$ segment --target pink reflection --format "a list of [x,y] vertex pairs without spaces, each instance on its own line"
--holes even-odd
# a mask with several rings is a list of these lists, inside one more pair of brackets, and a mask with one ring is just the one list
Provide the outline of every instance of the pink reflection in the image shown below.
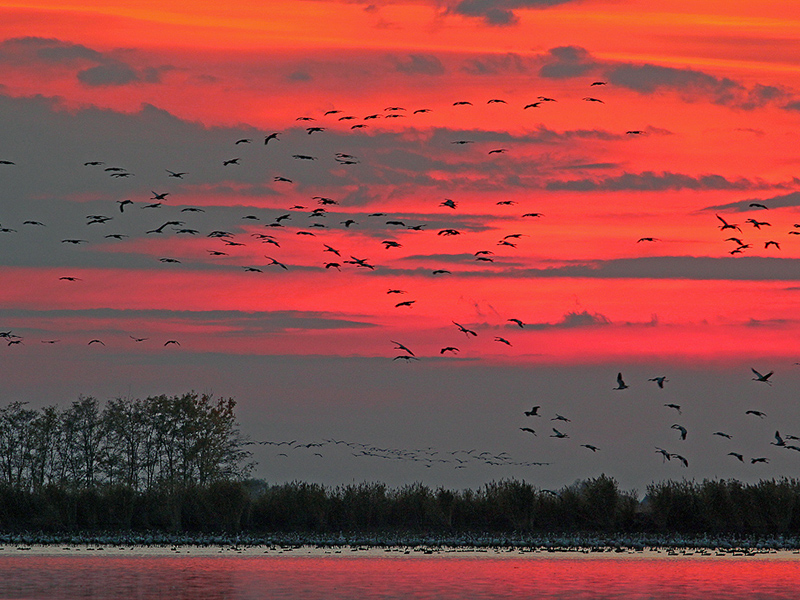
[[248,550],[246,555],[208,556],[125,557],[118,554],[131,551],[108,548],[102,557],[88,556],[83,552],[64,557],[18,556],[0,558],[0,598],[31,598],[219,598],[386,599],[428,598],[460,600],[466,598],[676,599],[795,598],[800,563],[786,558],[683,557],[577,558],[535,554],[524,556],[516,553],[479,555],[445,556],[402,555],[402,551],[385,552],[385,556],[346,556],[353,552],[345,548],[339,555],[313,556],[262,555],[260,550]]

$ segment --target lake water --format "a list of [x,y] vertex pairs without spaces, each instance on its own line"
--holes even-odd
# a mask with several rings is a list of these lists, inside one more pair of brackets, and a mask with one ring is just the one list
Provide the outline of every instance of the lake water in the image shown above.
[[201,599],[384,600],[435,599],[440,600],[509,599],[630,600],[653,599],[685,600],[690,599],[800,599],[800,556],[787,553],[754,556],[669,556],[663,554],[595,555],[503,552],[432,554],[342,550],[339,554],[310,551],[279,552],[253,548],[242,551],[163,549],[154,554],[146,550],[106,548],[102,551],[70,548],[11,552],[8,548],[0,553],[0,599],[73,599]]

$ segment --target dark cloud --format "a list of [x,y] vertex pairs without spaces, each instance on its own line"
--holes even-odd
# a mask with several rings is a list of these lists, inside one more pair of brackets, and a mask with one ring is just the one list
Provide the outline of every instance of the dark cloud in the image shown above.
[[146,83],[160,83],[162,73],[172,69],[172,66],[137,68],[120,59],[113,53],[102,53],[83,45],[52,38],[29,37],[7,39],[0,44],[0,61],[20,65],[29,66],[44,65],[77,68],[76,77],[82,84],[90,86],[122,86],[137,82]]
[[564,314],[561,320],[554,323],[534,323],[526,324],[526,328],[539,330],[544,329],[558,329],[581,328],[611,325],[611,321],[604,315],[600,313],[591,313],[588,311],[584,310],[582,311],[571,311]]
[[750,88],[741,83],[728,78],[720,78],[692,69],[685,69],[649,64],[637,65],[627,63],[609,67],[605,74],[611,84],[631,89],[644,94],[650,94],[663,90],[669,90],[679,92],[683,98],[689,101],[699,97],[708,97],[713,103],[749,110],[774,102],[786,99],[789,94],[785,89],[757,84]]
[[[475,268],[474,264],[463,264],[461,269],[452,269],[453,275],[466,278],[517,278],[521,279],[544,278],[638,279],[663,279],[757,281],[797,281],[800,273],[800,259],[789,259],[753,256],[727,257],[660,256],[592,261],[555,267],[533,268],[500,265],[499,269]],[[387,275],[430,277],[430,269],[418,268],[408,269],[381,267],[381,273]],[[443,255],[443,261],[449,255]]]
[[307,71],[303,70],[296,70],[286,76],[286,80],[294,82],[303,82],[312,80],[312,76]]
[[7,39],[0,44],[0,61],[21,64],[26,64],[32,62],[41,62],[57,64],[69,64],[78,61],[86,61],[101,62],[106,59],[101,53],[82,45],[63,41],[53,38],[29,37]]
[[77,77],[80,82],[90,86],[116,86],[125,85],[134,82],[139,81],[139,77],[136,71],[131,67],[123,63],[110,63],[96,66],[78,72]]
[[621,175],[602,179],[582,179],[562,181],[551,181],[546,184],[546,189],[553,191],[613,191],[628,190],[655,191],[689,189],[700,190],[751,189],[757,188],[774,187],[761,181],[742,178],[732,180],[720,175],[712,174],[695,176],[678,173],[666,172],[658,173],[647,171],[640,173],[625,173]]
[[748,257],[726,258],[679,256],[662,256],[598,261],[581,265],[572,265],[543,269],[525,269],[519,271],[518,276],[525,277],[580,277],[603,278],[666,279],[768,281],[773,280],[797,281],[800,271],[800,260],[763,257]]
[[0,309],[0,318],[5,319],[19,318],[32,319],[62,319],[95,321],[99,319],[118,320],[118,330],[126,322],[145,321],[149,322],[163,320],[172,323],[178,322],[191,323],[195,327],[215,327],[223,325],[229,335],[272,333],[280,331],[301,329],[306,330],[357,329],[376,327],[372,322],[356,321],[331,313],[324,313],[316,311],[264,311],[208,310],[190,311],[155,309],[123,309],[100,308],[96,309],[49,309],[45,310],[25,309]]
[[411,75],[441,75],[445,73],[445,68],[441,61],[434,55],[426,54],[410,54],[407,58],[403,59],[392,57],[396,70],[399,72]]
[[542,9],[566,3],[575,0],[462,0],[453,8],[453,12],[464,16],[481,18],[487,24],[497,26],[506,26],[515,24],[519,21],[519,17],[514,11],[518,9]]
[[[787,194],[779,195],[768,198],[750,198],[729,203],[717,205],[708,206],[702,209],[704,211],[750,212],[759,208],[750,206],[753,203],[762,204],[770,208],[776,208],[800,206],[800,192],[792,192]],[[800,186],[800,181],[796,177],[794,183]]]
[[[749,86],[729,78],[720,78],[694,69],[669,67],[651,64],[616,63],[596,60],[585,48],[578,46],[554,47],[538,59],[542,64],[539,70],[540,77],[563,79],[584,76],[592,72],[597,72],[612,85],[633,90],[643,94],[651,94],[662,91],[678,92],[686,102],[703,98],[709,98],[713,103],[748,110],[791,100],[792,92],[784,87],[758,84]],[[788,110],[800,110],[800,102],[793,101],[781,106]]]
[[543,77],[556,79],[576,77],[585,75],[598,67],[598,63],[594,61],[588,51],[582,47],[574,46],[563,46],[550,49],[545,64],[539,69],[539,75]]

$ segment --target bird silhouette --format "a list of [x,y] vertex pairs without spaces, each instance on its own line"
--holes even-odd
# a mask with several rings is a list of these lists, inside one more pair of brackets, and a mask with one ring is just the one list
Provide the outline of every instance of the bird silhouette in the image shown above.
[[756,416],[762,419],[766,417],[766,413],[760,412],[762,411],[752,410],[748,410],[744,412],[746,413],[744,414],[748,414]]
[[741,232],[741,229],[735,224],[730,224],[717,214],[715,214],[717,219],[722,222],[722,225],[718,227],[722,231],[729,229],[736,230]]
[[415,356],[415,353],[412,351],[407,347],[401,343],[393,340],[389,340],[396,345],[395,348],[396,349],[402,350],[406,352],[411,356]]
[[763,382],[768,385],[772,385],[769,378],[773,375],[774,371],[770,371],[770,372],[766,374],[762,374],[751,367],[751,371],[757,376],[751,379],[754,381]]
[[471,334],[473,336],[477,336],[477,333],[473,331],[454,321],[451,321],[458,327],[459,331],[463,332],[468,338]]
[[269,259],[271,262],[268,264],[278,266],[284,269],[284,270],[288,270],[288,267],[284,264],[276,260],[276,259],[265,255],[265,258]]
[[621,371],[617,376],[617,387],[612,389],[617,390],[623,390],[629,388],[629,386],[624,382]]
[[687,429],[684,427],[676,423],[671,426],[672,429],[677,429],[680,433],[680,438],[681,440],[685,440],[687,436]]
[[648,381],[656,382],[659,388],[664,388],[664,383],[668,381],[670,381],[664,376],[660,376],[648,379]]

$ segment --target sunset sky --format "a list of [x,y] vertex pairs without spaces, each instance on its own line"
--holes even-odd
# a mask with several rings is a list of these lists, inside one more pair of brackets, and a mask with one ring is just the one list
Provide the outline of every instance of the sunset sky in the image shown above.
[[[549,488],[605,473],[638,488],[664,478],[734,477],[745,480],[800,474],[800,451],[774,446],[776,432],[799,435],[800,243],[800,22],[794,2],[527,0],[272,0],[268,2],[28,0],[0,5],[0,297],[0,402],[68,405],[82,394],[104,399],[195,391],[236,398],[243,431],[255,441],[349,441],[360,448],[327,442],[319,449],[254,445],[258,476],[273,481],[306,480],[332,484],[369,480],[465,487],[512,476]],[[663,461],[656,448],[686,457],[690,467]],[[614,390],[620,371],[629,389]],[[774,376],[760,383],[751,369]],[[667,376],[663,390],[648,378]],[[523,415],[538,404],[541,418]],[[499,460],[472,460],[482,451]],[[683,442],[674,423],[689,430]]]

